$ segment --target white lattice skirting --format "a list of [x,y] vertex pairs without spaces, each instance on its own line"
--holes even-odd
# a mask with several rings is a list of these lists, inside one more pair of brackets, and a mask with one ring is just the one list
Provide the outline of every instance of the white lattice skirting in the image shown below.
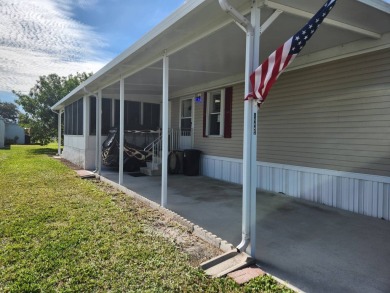
[[[379,218],[390,220],[390,177],[379,176],[364,174],[337,171],[262,162],[257,162],[257,187],[264,190],[283,193],[290,196],[304,199],[335,207],[357,213]],[[213,156],[203,155],[201,159],[201,169],[202,175],[234,183],[242,184],[242,160]]]

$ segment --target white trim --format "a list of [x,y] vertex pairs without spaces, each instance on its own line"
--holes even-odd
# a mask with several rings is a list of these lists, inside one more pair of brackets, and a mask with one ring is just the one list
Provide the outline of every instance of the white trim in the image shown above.
[[380,0],[357,0],[357,1],[368,5],[384,12],[389,13],[390,13],[390,4],[385,2],[386,1]]
[[[83,134],[85,142],[85,146],[89,146],[88,145],[89,131],[89,121],[90,116],[89,109],[90,101],[88,95],[84,95],[83,100]],[[83,167],[85,170],[87,166],[86,165],[85,158]],[[86,159],[87,147],[86,148],[84,154],[84,156]]]
[[161,206],[166,208],[167,204],[168,188],[167,190],[168,182],[168,122],[168,113],[169,91],[169,56],[167,55],[167,51],[165,51],[163,57],[163,82],[162,105],[163,111],[162,128],[162,152],[161,157],[162,155],[161,180]]
[[296,58],[292,64],[286,70],[286,72],[321,64],[346,58],[356,56],[381,50],[390,48],[390,33],[382,34],[382,38],[378,40],[366,39],[360,40],[314,53],[310,54],[303,55]]
[[[381,38],[381,34],[367,30],[354,26],[334,20],[328,17],[323,20],[323,23],[339,28],[357,33],[368,37],[376,39],[380,39]],[[288,13],[294,15],[302,17],[309,19],[313,17],[313,13],[311,13],[304,11],[288,6],[280,4],[270,1],[266,1],[266,6],[267,6],[272,9],[283,11]]]

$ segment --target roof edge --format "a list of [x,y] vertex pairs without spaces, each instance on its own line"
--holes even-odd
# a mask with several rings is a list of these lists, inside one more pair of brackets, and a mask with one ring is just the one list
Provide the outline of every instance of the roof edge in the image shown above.
[[134,53],[167,29],[180,19],[197,7],[208,0],[192,0],[188,1],[179,7],[171,14],[163,20],[148,32],[132,45],[125,50],[99,70],[88,79],[82,83],[50,108],[53,110],[59,110],[61,105],[68,99],[80,91],[98,78],[104,75],[108,71],[116,66],[125,59]]

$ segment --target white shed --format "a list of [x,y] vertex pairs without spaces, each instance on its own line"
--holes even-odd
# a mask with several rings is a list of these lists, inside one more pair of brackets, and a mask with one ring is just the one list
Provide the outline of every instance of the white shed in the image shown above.
[[5,139],[15,140],[15,144],[24,144],[25,142],[25,136],[24,129],[16,123],[10,122],[6,122],[5,125]]
[[0,148],[3,148],[4,147],[5,137],[5,125],[4,121],[0,116]]

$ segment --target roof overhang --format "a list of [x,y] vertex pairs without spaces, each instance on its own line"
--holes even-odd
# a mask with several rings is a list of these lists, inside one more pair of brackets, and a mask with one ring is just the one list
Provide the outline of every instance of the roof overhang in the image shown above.
[[[52,107],[53,110],[58,110],[89,92],[95,93],[99,90],[103,90],[103,96],[112,97],[119,97],[119,87],[118,82],[121,78],[125,78],[125,90],[126,98],[147,97],[157,97],[161,99],[162,87],[162,57],[165,50],[170,58],[169,74],[170,78],[169,87],[170,97],[176,97],[197,92],[211,88],[241,82],[244,78],[245,50],[245,34],[220,7],[217,0],[193,0],[187,2],[143,37],[66,96]],[[339,0],[335,7],[319,29],[288,70],[294,70],[303,67],[390,47],[390,4],[379,0]],[[266,57],[305,24],[307,20],[320,8],[325,0],[298,0],[292,1],[284,0],[258,1],[261,8],[261,20],[263,31],[261,38],[260,61]],[[252,1],[230,0],[231,4],[244,14],[249,12]]]

